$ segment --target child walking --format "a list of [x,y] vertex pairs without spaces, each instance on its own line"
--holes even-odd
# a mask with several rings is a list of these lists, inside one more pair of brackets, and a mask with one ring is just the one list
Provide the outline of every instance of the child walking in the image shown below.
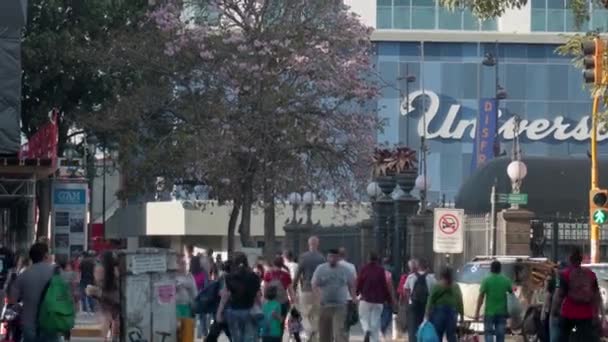
[[264,319],[262,327],[262,342],[281,342],[282,340],[281,331],[282,333],[281,325],[283,321],[283,318],[281,314],[281,303],[277,299],[277,291],[276,287],[270,287],[266,289],[265,294],[266,301],[262,308]]
[[301,342],[300,333],[301,333],[303,329],[302,322],[302,318],[300,313],[295,307],[293,308],[292,308],[290,312],[290,316],[288,322],[288,326],[289,332],[294,342]]

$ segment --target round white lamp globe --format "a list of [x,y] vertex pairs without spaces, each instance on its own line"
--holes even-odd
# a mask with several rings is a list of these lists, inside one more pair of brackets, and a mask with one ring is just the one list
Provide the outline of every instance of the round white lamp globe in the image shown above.
[[415,181],[415,188],[419,190],[428,190],[429,186],[430,188],[430,183],[425,176],[421,174],[421,175],[418,176]]
[[288,198],[290,204],[293,205],[299,205],[302,201],[302,197],[299,193],[295,192],[294,192],[290,194]]
[[303,204],[308,205],[314,204],[315,199],[315,195],[311,192],[305,192],[302,198]]
[[508,177],[513,181],[516,182],[523,180],[526,177],[527,173],[527,166],[521,161],[513,161],[508,165],[507,170]]
[[376,182],[370,182],[366,189],[368,196],[371,198],[375,198],[381,195],[383,193],[382,192],[379,186]]

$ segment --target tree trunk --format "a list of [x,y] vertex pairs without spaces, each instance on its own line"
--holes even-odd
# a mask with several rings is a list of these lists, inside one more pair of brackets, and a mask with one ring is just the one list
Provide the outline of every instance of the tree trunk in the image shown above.
[[251,237],[251,211],[253,203],[253,175],[248,175],[243,179],[242,188],[243,199],[242,204],[242,209],[241,222],[239,226],[239,231],[241,243],[242,247],[254,247],[253,241]]
[[241,207],[241,200],[236,200],[235,198],[233,205],[230,215],[228,225],[228,243],[227,250],[229,257],[234,252],[235,246],[235,232]]
[[264,189],[264,255],[267,260],[273,260],[275,256],[276,252],[276,248],[275,243],[276,239],[275,224],[275,198],[273,190],[272,185],[266,182]]
[[51,207],[51,182],[48,178],[46,179],[42,179],[37,182],[36,186],[38,214],[38,221],[36,231],[36,240],[37,240],[43,237],[47,237],[48,235],[49,220]]

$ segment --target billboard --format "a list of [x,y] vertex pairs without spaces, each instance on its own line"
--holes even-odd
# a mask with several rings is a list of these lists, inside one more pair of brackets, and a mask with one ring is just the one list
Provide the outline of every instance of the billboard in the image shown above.
[[87,184],[83,182],[56,181],[53,182],[52,199],[52,218],[51,222],[52,226],[53,252],[56,256],[67,256],[72,258],[77,256],[87,249],[87,231],[86,227],[88,207],[87,192]]

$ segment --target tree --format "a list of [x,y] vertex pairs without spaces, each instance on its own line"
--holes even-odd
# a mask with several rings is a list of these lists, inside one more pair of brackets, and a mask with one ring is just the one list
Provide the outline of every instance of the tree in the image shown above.
[[[146,14],[147,0],[114,1],[54,0],[29,0],[28,5],[28,20],[22,42],[23,87],[22,92],[22,129],[27,137],[31,137],[41,125],[48,121],[48,112],[53,108],[58,108],[60,112],[59,123],[59,150],[62,151],[70,136],[68,132],[72,129],[83,129],[82,123],[89,113],[102,107],[108,98],[115,96],[135,83],[134,73],[127,66],[111,69],[90,62],[89,58],[97,48],[107,43],[116,31],[132,31],[137,29],[137,23]],[[37,232],[39,236],[46,236],[50,206],[50,183],[46,180],[42,180],[37,187],[39,194],[37,202],[40,210]]]
[[[165,42],[164,53],[173,60],[161,78],[163,84],[151,104],[145,100],[150,89],[137,91],[119,101],[130,111],[118,110],[122,104],[112,105],[113,113],[104,113],[104,117],[138,128],[122,134],[121,138],[134,144],[120,144],[126,148],[122,154],[136,175],[149,180],[158,175],[169,179],[188,178],[207,183],[220,192],[229,185],[221,197],[230,198],[242,211],[240,229],[242,243],[248,244],[251,206],[256,203],[264,207],[266,256],[274,254],[274,202],[286,193],[303,188],[340,200],[355,197],[368,175],[368,160],[375,142],[375,134],[379,126],[375,113],[367,104],[377,96],[377,88],[372,80],[373,74],[370,28],[364,26],[340,1],[254,0],[199,0],[187,2],[169,0],[161,4],[150,16],[162,33],[156,40]],[[161,135],[166,143],[161,146],[140,142],[151,130],[149,126],[160,123],[169,129],[148,135],[157,141]],[[145,165],[155,165],[153,170]]]

